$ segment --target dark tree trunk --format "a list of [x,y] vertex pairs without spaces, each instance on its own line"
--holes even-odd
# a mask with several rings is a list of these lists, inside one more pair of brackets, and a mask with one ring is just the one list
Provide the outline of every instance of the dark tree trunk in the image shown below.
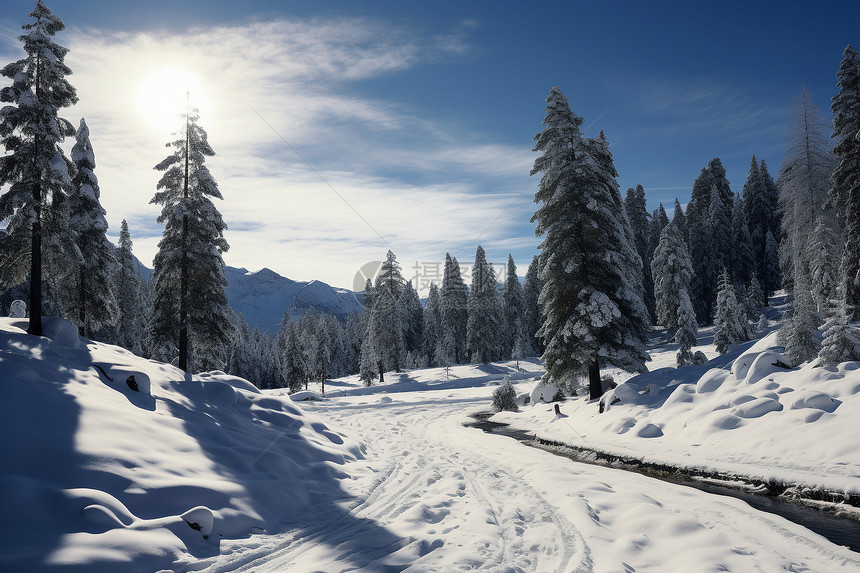
[[79,334],[85,337],[87,336],[86,321],[86,310],[85,285],[86,277],[84,268],[82,265],[79,271],[79,321],[81,325]]
[[379,360],[377,364],[378,365],[379,377],[379,382],[382,383],[384,382],[384,372],[383,363]]
[[[183,215],[181,243],[182,254],[180,287],[179,368],[185,372],[188,371],[188,265],[188,250],[187,245],[188,223],[187,215]],[[189,189],[190,137],[188,116],[186,111],[186,134],[184,168],[184,181],[183,198],[187,202]]]
[[590,364],[588,369],[589,379],[589,387],[590,399],[598,399],[602,394],[602,387],[600,377],[600,369],[599,364],[596,360]]
[[28,333],[39,337],[42,333],[42,324],[41,320],[42,308],[41,285],[42,281],[41,232],[41,192],[39,184],[34,186],[33,195],[36,216],[31,229],[31,257],[30,312]]

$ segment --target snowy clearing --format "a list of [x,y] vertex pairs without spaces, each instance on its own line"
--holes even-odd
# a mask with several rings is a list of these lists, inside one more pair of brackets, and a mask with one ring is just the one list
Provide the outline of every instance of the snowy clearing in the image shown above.
[[[511,375],[523,391],[534,387],[542,372],[535,362],[506,363],[423,370],[387,376],[388,384],[364,389],[354,377],[327,382],[327,398],[296,402],[276,391],[258,392],[240,379],[216,373],[187,380],[173,367],[138,358],[119,348],[81,340],[67,322],[52,321],[44,339],[25,335],[18,320],[0,320],[0,372],[5,397],[1,420],[10,439],[3,443],[4,518],[0,538],[0,569],[7,571],[402,571],[859,571],[860,556],[786,520],[753,510],[743,502],[612,469],[579,464],[505,438],[461,426],[470,413],[488,409],[493,391],[504,376]],[[498,417],[536,424],[559,440],[577,417],[610,427],[626,408],[659,429],[658,411],[644,401],[615,404],[598,416],[596,404],[574,399],[561,405],[567,418],[556,419],[550,405],[540,404]],[[765,423],[798,410],[829,408],[827,401],[790,378],[775,383],[795,389],[781,411],[759,405],[739,428],[758,420],[759,434],[779,438],[782,426],[768,433]],[[858,456],[847,436],[832,464],[845,460],[849,468],[832,478],[825,457],[793,457],[794,471],[815,482],[815,464],[824,464],[817,481],[835,480],[848,490]],[[637,437],[633,444],[666,442],[669,453],[682,447],[671,425],[665,425],[662,437]],[[821,415],[823,421],[851,412],[856,402],[848,390],[840,390],[838,407]],[[710,398],[746,381],[727,370],[720,387],[706,394]],[[592,444],[616,433],[592,430]],[[780,448],[759,466],[773,467]],[[134,374],[140,391],[134,392],[125,380]],[[718,446],[722,429],[711,431],[710,439]],[[755,466],[751,457],[742,459],[745,470]],[[696,462],[717,464],[717,454]]]

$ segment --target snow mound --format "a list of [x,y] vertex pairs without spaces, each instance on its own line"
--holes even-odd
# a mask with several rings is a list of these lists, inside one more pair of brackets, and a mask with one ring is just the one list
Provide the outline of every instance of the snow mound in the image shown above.
[[542,402],[548,403],[552,402],[553,398],[558,394],[558,387],[554,385],[541,383],[533,389],[530,395],[530,401],[533,405]]
[[692,467],[849,493],[860,493],[860,442],[856,438],[856,420],[860,419],[860,362],[848,362],[837,366],[817,367],[810,363],[792,369],[773,335],[732,350],[738,355],[725,354],[705,365],[661,369],[633,377],[602,396],[603,414],[594,404],[579,399],[567,407],[569,429],[550,424],[545,413],[552,407],[536,404],[519,415],[497,414],[493,420],[533,432],[538,437],[591,448],[619,455],[685,467]]
[[219,552],[219,539],[243,537],[256,530],[275,531],[304,515],[322,500],[344,499],[339,466],[361,456],[361,446],[283,397],[264,395],[243,380],[217,372],[188,378],[175,367],[136,357],[124,349],[81,339],[74,325],[60,319],[44,319],[44,337],[26,335],[24,321],[2,317],[0,325],[0,429],[9,438],[0,442],[0,487],[5,501],[0,525],[0,571],[27,571],[64,568],[97,572],[187,570],[189,564]]

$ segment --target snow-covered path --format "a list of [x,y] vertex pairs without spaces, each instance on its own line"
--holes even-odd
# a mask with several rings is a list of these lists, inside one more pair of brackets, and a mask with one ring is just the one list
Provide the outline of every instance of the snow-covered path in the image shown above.
[[751,510],[745,503],[611,469],[581,465],[508,439],[461,426],[468,413],[487,408],[492,387],[480,385],[472,388],[409,391],[389,394],[346,395],[305,406],[339,430],[365,441],[366,459],[341,467],[352,477],[341,481],[347,496],[317,504],[321,509],[296,518],[293,529],[276,534],[221,542],[221,555],[191,566],[208,571],[453,571],[704,571],[860,571],[857,555],[781,518]]

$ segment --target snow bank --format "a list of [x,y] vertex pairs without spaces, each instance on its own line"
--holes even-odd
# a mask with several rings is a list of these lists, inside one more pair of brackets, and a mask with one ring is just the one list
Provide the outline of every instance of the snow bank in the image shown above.
[[362,445],[331,429],[286,398],[262,394],[244,380],[214,372],[188,379],[175,367],[139,358],[120,348],[80,339],[74,326],[60,319],[45,319],[43,338],[25,335],[26,321],[0,318],[0,423],[2,427],[0,486],[4,502],[0,531],[0,571],[25,571],[79,568],[89,571],[154,571],[166,568],[184,570],[190,563],[219,553],[220,538],[243,537],[256,530],[276,530],[323,500],[343,498],[341,465],[359,456]]
[[857,438],[857,421],[860,417],[860,363],[846,363],[833,367],[815,367],[810,363],[791,369],[772,334],[756,342],[727,363],[725,355],[705,366],[660,369],[629,379],[603,396],[604,414],[598,414],[598,405],[579,399],[562,404],[562,412],[568,416],[565,426],[555,423],[551,406],[537,403],[520,414],[500,413],[492,419],[535,432],[539,437],[631,457],[688,468],[729,473],[851,494],[860,493],[860,442]]

